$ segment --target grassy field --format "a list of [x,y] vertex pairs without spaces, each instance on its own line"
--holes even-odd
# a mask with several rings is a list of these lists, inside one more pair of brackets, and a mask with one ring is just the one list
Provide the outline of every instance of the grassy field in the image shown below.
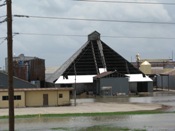
[[[42,114],[26,115],[16,115],[15,118],[25,118],[40,117],[72,117],[87,116],[109,116],[113,115],[111,116],[118,115],[135,115],[154,114],[167,113],[167,112],[156,110],[152,111],[139,111],[123,112],[111,112],[95,113],[74,113],[58,114]],[[9,117],[7,116],[0,116],[0,119],[6,119]],[[169,111],[168,113],[170,113]],[[173,113],[172,111],[171,113]]]
[[102,125],[100,126],[95,126],[84,128],[78,129],[70,128],[72,129],[66,128],[51,128],[51,130],[56,131],[146,131],[146,129],[132,129],[125,127],[111,127]]

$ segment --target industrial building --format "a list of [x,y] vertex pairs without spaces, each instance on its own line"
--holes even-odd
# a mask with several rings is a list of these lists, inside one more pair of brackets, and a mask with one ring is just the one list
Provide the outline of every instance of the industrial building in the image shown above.
[[[20,54],[19,56],[14,56],[13,59],[13,75],[23,80],[30,82],[34,84],[38,87],[45,87],[45,60],[40,58],[36,57],[25,56],[24,54]],[[8,62],[7,64],[8,59],[6,57],[5,61],[6,65],[5,66],[6,72],[8,72],[7,68],[8,66]]]
[[154,85],[155,88],[164,89],[170,89],[175,90],[175,61],[174,61],[171,59],[140,59],[136,62],[131,63],[136,67],[139,65],[139,68],[141,71],[149,76],[153,79]]
[[[138,83],[142,83],[142,84],[132,84],[132,89],[134,85],[135,85],[136,92],[139,91],[152,91],[149,89],[153,89],[153,85],[149,84],[145,84],[148,82],[151,84],[152,80],[144,75],[140,70],[136,68],[129,62],[100,39],[100,35],[101,34],[96,31],[95,31],[88,35],[88,41],[76,52],[59,68],[51,75],[46,79],[47,82],[54,83],[58,87],[76,87],[78,95],[79,93],[92,91],[95,93],[99,93],[98,89],[102,89],[102,87],[98,87],[99,85],[94,87],[94,85],[98,85],[93,83],[93,78],[104,72],[115,72],[124,76],[128,75],[128,81],[126,83],[126,80],[126,78],[123,78],[123,83],[125,80],[125,84],[122,85],[131,85],[128,82],[133,83],[137,83],[137,79],[139,79]],[[111,85],[107,85],[110,86],[116,84],[117,79],[121,79],[121,77],[118,77],[114,80],[111,80]],[[142,85],[146,86],[147,90],[141,90],[142,86]],[[132,81],[134,76],[138,77]],[[127,86],[125,87],[121,87],[123,88],[127,88]],[[128,89],[124,89],[122,90],[126,90]],[[120,87],[115,87],[118,88]]]
[[[71,104],[70,99],[70,91],[73,89],[69,88],[24,88],[20,89],[14,89],[14,107],[34,107],[51,106],[62,106],[69,105]],[[8,90],[6,89],[0,89],[0,108],[7,108],[9,103],[8,102]]]
[[119,73],[115,71],[111,71],[109,72],[104,72],[94,77],[93,76],[93,81],[94,87],[97,87],[93,89],[95,90],[94,91],[96,95],[105,96],[111,96],[124,95],[128,95],[129,93],[129,84],[128,77],[125,75]]

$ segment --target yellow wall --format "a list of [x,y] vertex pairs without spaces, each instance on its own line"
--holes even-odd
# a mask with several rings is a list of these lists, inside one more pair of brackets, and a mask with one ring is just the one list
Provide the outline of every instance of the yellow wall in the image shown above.
[[[69,105],[70,103],[70,91],[58,91],[58,105]],[[59,98],[59,94],[63,94],[63,97],[61,98]]]
[[[44,106],[43,103],[43,94],[48,94],[48,105],[46,106],[54,106],[69,105],[70,103],[70,91],[68,90],[61,91],[57,90],[45,90],[47,91],[39,90],[33,90],[27,91],[28,90],[24,91],[16,91],[15,90],[14,95],[19,95],[21,96],[21,100],[15,100],[14,102],[14,106],[17,107],[40,107]],[[2,96],[8,96],[8,91],[4,92],[5,91],[1,92],[0,93],[0,108],[4,108],[8,107],[8,100],[2,100]],[[59,98],[59,94],[62,94],[62,98]]]
[[[19,95],[21,96],[21,100],[14,100],[14,107],[25,107],[25,93],[20,91],[18,92],[14,92],[14,96]],[[0,92],[0,108],[4,108],[8,107],[8,102],[10,101],[6,100],[2,100],[3,95],[4,96],[8,96],[8,92]]]
[[48,106],[57,106],[57,92],[55,91],[27,91],[26,94],[26,106],[43,106],[43,94],[48,94]]

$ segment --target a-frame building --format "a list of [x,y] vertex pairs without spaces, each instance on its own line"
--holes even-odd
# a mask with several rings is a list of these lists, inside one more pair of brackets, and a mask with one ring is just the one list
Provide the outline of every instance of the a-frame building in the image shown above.
[[[71,58],[70,58],[57,70],[45,81],[49,82],[54,83],[60,86],[71,86],[72,88],[72,84],[81,84],[79,88],[91,88],[92,85],[87,85],[88,84],[92,84],[93,80],[93,77],[101,73],[101,72],[110,71],[115,71],[121,74],[143,74],[140,70],[136,68],[129,62],[119,54],[102,41],[101,41],[99,32],[95,31],[94,32],[88,35],[88,40],[77,52],[73,54]],[[83,84],[86,84],[86,86],[87,87],[83,87]]]

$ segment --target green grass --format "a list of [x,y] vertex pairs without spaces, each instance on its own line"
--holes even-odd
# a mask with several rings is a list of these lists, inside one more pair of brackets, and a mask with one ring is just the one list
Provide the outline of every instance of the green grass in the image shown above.
[[57,130],[60,131],[58,130],[64,131],[68,131],[70,129],[66,128],[59,127],[57,128],[51,128],[51,130]]
[[98,125],[100,126],[95,126],[89,127],[78,129],[70,128],[72,129],[64,128],[51,128],[51,130],[56,130],[61,131],[59,130],[64,131],[76,131],[74,130],[79,131],[146,131],[146,129],[130,129],[126,127],[111,127],[103,125]]
[[91,126],[93,127],[83,128],[77,131],[132,131],[128,128],[125,128],[115,127],[101,126]]
[[[41,114],[25,115],[16,115],[15,118],[27,118],[42,117],[73,117],[88,116],[86,117],[91,116],[107,116],[122,115],[142,115],[153,114],[168,113],[174,113],[172,112],[165,112],[157,110],[153,110],[155,111],[139,111],[123,112],[111,112],[95,113],[74,113],[58,114]],[[0,116],[0,119],[6,119],[9,117],[7,116]]]

